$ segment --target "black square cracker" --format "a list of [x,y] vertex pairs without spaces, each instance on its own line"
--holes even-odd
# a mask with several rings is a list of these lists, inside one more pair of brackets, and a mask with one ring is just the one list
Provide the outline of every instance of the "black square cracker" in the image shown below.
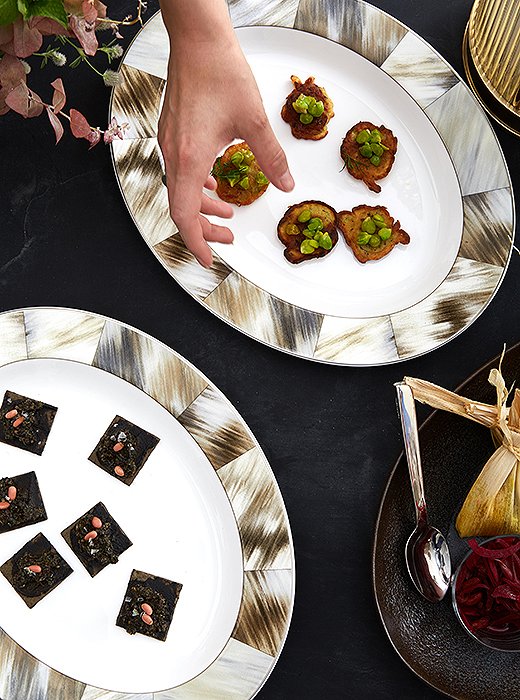
[[[0,567],[0,571],[24,601],[29,608],[33,607],[62,582],[73,572],[71,568],[42,533],[38,533]],[[42,574],[32,574],[26,571],[26,567],[36,564],[42,567]]]
[[[42,454],[56,414],[57,408],[34,399],[29,398],[11,391],[6,391],[0,410],[0,441],[38,455]],[[18,411],[14,418],[5,418],[7,414],[14,410]],[[20,416],[24,418],[23,422],[16,427],[12,426]]]
[[[123,602],[116,621],[116,625],[123,628],[130,634],[139,633],[162,641],[166,640],[182,585],[178,583],[134,569],[131,574]],[[144,602],[153,608],[151,616],[153,624],[146,624],[142,619],[143,612],[141,606]]]
[[[130,486],[159,442],[157,437],[120,416],[115,416],[90,456],[89,460],[120,481]],[[118,442],[123,443],[123,449],[116,453],[112,448]],[[124,475],[120,476],[114,471],[117,466],[123,469]]]
[[[33,471],[21,475],[0,478],[0,502],[9,503],[7,508],[0,509],[0,534],[46,520],[47,516],[35,472]],[[16,497],[10,501],[8,497],[9,487],[16,487]]]
[[[119,556],[133,544],[111,515],[103,503],[99,502],[86,513],[79,518],[61,533],[65,540],[91,576],[94,577],[108,565],[117,563]],[[98,530],[91,524],[94,517],[101,519],[102,527]],[[84,536],[95,530],[97,534],[96,538],[85,541]]]

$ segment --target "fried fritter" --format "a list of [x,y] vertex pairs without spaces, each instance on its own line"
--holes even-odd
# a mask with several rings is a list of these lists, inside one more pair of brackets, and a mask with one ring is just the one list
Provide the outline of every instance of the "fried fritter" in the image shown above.
[[289,207],[280,221],[277,228],[278,238],[286,247],[284,254],[287,260],[293,264],[297,264],[305,260],[322,257],[330,253],[338,241],[338,234],[336,228],[336,211],[322,201],[310,200]]
[[364,263],[370,260],[376,260],[388,255],[399,242],[405,245],[410,242],[410,235],[400,228],[400,222],[394,220],[385,207],[381,206],[374,207],[366,205],[360,205],[349,211],[340,211],[337,216],[337,224],[350,248],[359,262]]
[[294,88],[287,98],[281,112],[283,120],[289,123],[293,136],[298,139],[320,140],[326,136],[328,132],[327,124],[334,115],[332,102],[324,88],[317,86],[314,82],[314,77],[309,77],[303,84],[298,77],[293,75],[291,78]]
[[240,206],[249,205],[261,196],[267,189],[269,182],[259,167],[255,157],[245,141],[228,147],[222,156],[217,158],[211,172],[217,183],[216,193],[221,200]]
[[344,138],[340,149],[341,157],[348,171],[354,178],[362,180],[367,185],[369,189],[377,193],[381,191],[380,185],[375,181],[386,177],[390,171],[394,162],[397,149],[398,141],[391,131],[382,125],[378,127],[371,123],[365,121],[358,123],[349,130]]

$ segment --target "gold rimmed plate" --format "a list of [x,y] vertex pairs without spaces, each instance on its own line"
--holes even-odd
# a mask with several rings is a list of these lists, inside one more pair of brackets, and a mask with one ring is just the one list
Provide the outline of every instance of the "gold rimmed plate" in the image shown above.
[[463,39],[462,50],[463,64],[467,79],[477,98],[482,106],[490,116],[494,119],[504,128],[515,135],[520,136],[520,117],[505,107],[487,87],[475,65],[468,44],[468,27],[466,27]]

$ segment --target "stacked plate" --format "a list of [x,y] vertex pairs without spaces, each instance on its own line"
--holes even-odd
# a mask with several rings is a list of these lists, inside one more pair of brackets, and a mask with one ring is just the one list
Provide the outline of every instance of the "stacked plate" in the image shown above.
[[520,5],[517,0],[475,0],[464,37],[463,48],[464,66],[468,80],[482,105],[493,118],[511,132],[520,135],[520,52],[518,48],[520,37]]

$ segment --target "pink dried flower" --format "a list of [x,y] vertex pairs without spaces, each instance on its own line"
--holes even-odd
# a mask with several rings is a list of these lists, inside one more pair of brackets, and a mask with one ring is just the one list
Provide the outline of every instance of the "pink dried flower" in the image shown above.
[[126,124],[119,125],[115,117],[113,117],[107,129],[104,134],[104,142],[108,144],[112,142],[115,138],[124,139],[124,133],[129,127],[129,125],[125,123]]

